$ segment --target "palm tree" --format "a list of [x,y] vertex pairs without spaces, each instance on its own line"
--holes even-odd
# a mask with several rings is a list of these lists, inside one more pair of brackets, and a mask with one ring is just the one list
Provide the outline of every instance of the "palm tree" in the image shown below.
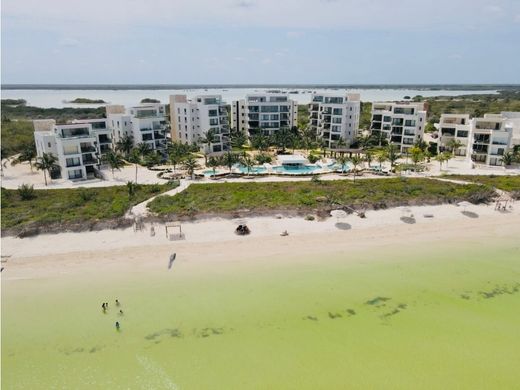
[[275,137],[274,137],[276,145],[282,149],[282,154],[286,152],[286,148],[290,146],[293,140],[293,136],[289,129],[287,128],[281,128],[280,130],[276,132]]
[[146,167],[150,168],[161,163],[162,161],[162,156],[156,152],[153,152],[146,155],[145,158],[144,162]]
[[27,144],[25,145],[24,145],[20,153],[17,158],[16,158],[11,161],[11,165],[16,165],[23,162],[29,162],[31,173],[33,170],[33,161],[36,157],[36,152],[35,145],[33,144]]
[[183,157],[179,150],[175,149],[168,154],[168,159],[170,163],[173,167],[173,172],[175,175],[176,166],[183,161]]
[[[214,141],[215,136],[216,134],[215,130],[211,129],[210,129],[199,139],[199,143],[205,145],[203,146],[207,146],[208,150],[211,152],[211,145]],[[206,151],[204,151],[205,164],[206,162],[207,164],[207,158]]]
[[130,153],[127,159],[127,161],[134,164],[135,166],[135,182],[137,185],[137,181],[138,167],[141,162],[141,154],[138,148],[133,148]]
[[116,144],[116,151],[122,152],[124,155],[128,155],[130,153],[133,146],[133,140],[128,135],[124,135]]
[[212,156],[212,157],[209,158],[206,164],[208,167],[212,168],[213,172],[213,176],[216,176],[216,168],[221,165],[221,161],[220,158]]
[[422,150],[419,147],[415,146],[411,148],[410,147],[409,153],[410,151],[412,162],[413,162],[415,167],[417,167],[417,164],[423,160],[424,158],[424,154]]
[[200,166],[195,158],[191,155],[190,155],[182,162],[182,166],[187,172],[191,177],[193,180],[194,175],[194,171],[199,168],[200,168]]
[[233,148],[242,149],[244,145],[247,141],[247,137],[241,132],[235,132],[231,134],[231,145]]
[[263,151],[267,150],[269,146],[269,139],[265,135],[259,134],[260,135],[256,135],[251,138],[251,144],[253,148]]
[[240,159],[240,163],[246,167],[247,169],[247,175],[249,176],[251,169],[255,164],[255,160],[247,155],[245,155]]
[[336,160],[341,166],[341,172],[344,173],[345,173],[345,169],[346,165],[349,160],[350,159],[346,156],[342,154],[340,156],[336,158]]
[[44,174],[45,185],[47,186],[47,180],[46,175],[47,171],[51,180],[51,171],[55,170],[60,168],[57,157],[50,153],[43,153],[43,155],[37,158],[35,164],[34,164],[37,170],[42,170]]
[[379,164],[379,167],[382,172],[382,164],[387,160],[387,156],[385,152],[383,151],[376,154],[376,159]]
[[234,164],[237,162],[237,158],[236,155],[228,151],[229,152],[225,153],[222,157],[222,162],[228,167],[230,174]]
[[114,171],[116,170],[120,170],[120,168],[124,166],[124,161],[120,154],[116,152],[112,151],[110,151],[103,155],[102,160],[104,162],[108,164],[109,165],[112,172],[112,176],[114,177]]
[[371,163],[373,160],[373,153],[369,151],[366,151],[365,154],[365,161],[367,162],[368,166],[369,169],[371,164]]
[[446,167],[448,167],[448,164],[449,160],[453,158],[453,157],[452,153],[448,152],[443,152],[442,154],[444,155],[444,159],[446,163]]
[[362,158],[358,155],[352,155],[349,160],[353,164],[354,168],[354,183],[356,178],[357,172],[357,166],[361,164],[362,162]]
[[148,143],[143,142],[136,144],[136,148],[141,157],[142,158],[144,159],[146,155],[152,151],[152,149]]
[[502,161],[505,167],[506,166],[510,166],[515,160],[515,155],[513,152],[509,151],[505,153],[504,153],[502,157]]
[[449,140],[446,145],[451,151],[453,156],[455,156],[456,150],[464,145],[462,143],[460,140],[453,138]]
[[389,144],[386,150],[387,154],[386,156],[391,165],[391,169],[393,169],[395,165],[395,163],[400,157],[399,153],[398,155],[397,147],[393,144]]
[[356,138],[356,142],[364,149],[368,148],[371,144],[372,139],[371,135],[367,135],[361,134]]
[[441,172],[442,170],[442,165],[446,160],[445,155],[442,153],[440,153],[436,155],[434,159],[439,162],[440,170]]

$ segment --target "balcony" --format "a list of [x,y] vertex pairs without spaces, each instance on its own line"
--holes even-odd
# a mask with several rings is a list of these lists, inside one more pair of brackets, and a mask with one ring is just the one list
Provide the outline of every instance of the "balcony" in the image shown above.
[[89,153],[96,152],[96,148],[93,146],[91,145],[87,145],[89,146],[81,146],[81,153]]
[[112,143],[112,139],[105,136],[100,136],[99,139],[99,143],[102,144],[110,144]]
[[97,164],[97,159],[93,158],[90,154],[90,157],[85,158],[84,156],[83,161],[83,165],[92,165]]
[[502,145],[507,146],[508,144],[508,142],[502,141],[493,141],[492,144],[495,145]]
[[157,132],[154,132],[154,139],[165,139],[165,135],[161,133]]

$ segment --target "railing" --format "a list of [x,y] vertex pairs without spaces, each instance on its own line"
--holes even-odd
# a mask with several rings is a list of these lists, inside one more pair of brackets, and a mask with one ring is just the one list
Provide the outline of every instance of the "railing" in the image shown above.
[[88,153],[97,151],[95,150],[97,149],[93,146],[82,146],[81,148],[81,152],[84,153]]
[[508,145],[508,143],[507,142],[493,141],[492,144],[495,145]]
[[68,168],[73,167],[77,167],[82,165],[80,161],[78,162],[70,163],[66,163],[66,167]]

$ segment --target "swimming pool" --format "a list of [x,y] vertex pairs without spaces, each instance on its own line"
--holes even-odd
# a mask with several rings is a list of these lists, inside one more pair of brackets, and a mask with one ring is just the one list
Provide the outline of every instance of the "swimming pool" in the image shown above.
[[293,166],[285,165],[281,165],[279,166],[275,166],[272,168],[274,173],[289,174],[309,174],[320,169],[322,169],[318,166],[314,165],[303,165]]
[[[252,174],[259,174],[266,173],[268,169],[262,166],[254,166],[249,168],[249,173]],[[248,173],[248,169],[246,166],[240,165],[236,165],[235,168],[236,168],[242,173],[246,174]]]

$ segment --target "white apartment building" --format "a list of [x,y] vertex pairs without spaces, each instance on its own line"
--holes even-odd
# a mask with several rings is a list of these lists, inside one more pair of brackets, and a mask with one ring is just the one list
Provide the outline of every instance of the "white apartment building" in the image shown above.
[[346,146],[350,146],[356,139],[359,127],[360,109],[360,94],[354,94],[341,95],[335,94],[313,94],[309,108],[309,127],[316,133],[317,137],[325,141],[328,148],[333,148],[337,146],[339,139],[343,140]]
[[169,129],[165,105],[158,103],[152,103],[127,108],[119,105],[110,105],[106,107],[107,120],[114,146],[123,136],[128,136],[133,140],[134,146],[140,143],[144,143],[148,144],[151,150],[162,151],[166,148],[167,142],[167,134]]
[[439,128],[439,143],[438,150],[441,152],[449,149],[449,142],[452,138],[461,142],[462,146],[455,151],[455,154],[459,156],[465,156],[471,161],[488,165],[502,165],[502,155],[513,148],[516,145],[520,145],[520,113],[510,112],[504,112],[500,114],[485,114],[484,117],[470,119],[469,114],[442,114],[440,119]]
[[233,102],[231,109],[232,121],[233,128],[250,135],[257,134],[272,135],[282,128],[291,128],[297,125],[298,103],[291,99],[286,94],[274,93],[266,93],[264,94],[254,94],[246,95],[245,99]]
[[[201,150],[208,153],[218,153],[230,150],[230,141],[229,136],[230,130],[227,106],[220,95],[207,95],[197,96],[192,99],[188,99],[186,95],[170,95],[170,106],[171,136],[172,140],[181,142],[187,144],[191,144],[195,143],[200,145]],[[209,145],[200,144],[200,140],[210,129],[214,134],[213,143]]]
[[[40,157],[45,153],[50,153],[57,157],[60,171],[51,172],[51,177],[56,178],[60,177],[71,180],[78,180],[94,178],[99,164],[100,149],[99,138],[97,131],[93,129],[92,124],[84,122],[71,124],[57,125],[54,120],[33,120],[35,132],[34,134],[36,147],[38,157]],[[102,121],[95,123],[102,123]]]
[[372,104],[371,134],[383,135],[389,142],[398,146],[401,153],[404,153],[418,141],[422,139],[426,122],[426,111],[423,103],[401,102],[376,102]]
[[472,133],[470,150],[471,160],[478,163],[483,163],[489,165],[502,165],[502,157],[512,146],[513,127],[502,114],[485,114],[483,118],[473,118]]
[[438,149],[440,153],[447,150],[451,151],[449,144],[451,140],[457,140],[461,143],[460,147],[456,149],[454,154],[458,156],[468,156],[469,150],[471,130],[472,130],[472,123],[469,114],[442,114],[439,123],[439,136]]

